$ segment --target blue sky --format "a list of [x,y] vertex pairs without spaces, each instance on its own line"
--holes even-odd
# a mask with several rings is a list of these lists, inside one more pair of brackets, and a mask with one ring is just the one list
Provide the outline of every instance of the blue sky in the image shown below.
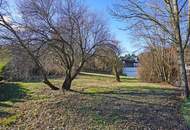
[[135,52],[138,48],[135,47],[136,43],[134,43],[134,41],[131,35],[125,31],[124,31],[120,29],[125,27],[125,24],[121,22],[120,22],[111,16],[110,13],[109,8],[111,8],[114,3],[119,1],[117,0],[84,0],[85,4],[93,11],[94,11],[99,14],[103,17],[105,17],[106,21],[107,22],[109,26],[111,31],[118,41],[119,40],[121,42],[120,45],[122,49],[123,54],[127,53],[131,53]]
[[[110,29],[112,33],[119,42],[120,40],[120,44],[122,51],[122,55],[126,54],[127,53],[132,53],[137,51],[138,52],[137,50],[139,50],[139,47],[136,46],[138,41],[135,41],[130,34],[125,31],[124,31],[120,29],[125,27],[125,24],[121,22],[120,22],[111,16],[110,13],[109,8],[111,8],[113,4],[114,3],[119,1],[117,0],[84,0],[84,2],[88,7],[88,8],[94,12],[95,12],[99,15],[104,18],[109,26]],[[15,3],[16,0],[8,0],[9,4],[10,4],[11,8],[12,11],[16,12],[16,8]],[[14,14],[17,15],[17,13]]]

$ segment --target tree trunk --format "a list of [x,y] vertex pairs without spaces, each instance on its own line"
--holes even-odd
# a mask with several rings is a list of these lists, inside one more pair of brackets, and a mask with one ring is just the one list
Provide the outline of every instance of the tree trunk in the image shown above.
[[71,90],[71,86],[72,82],[80,72],[85,62],[86,61],[82,61],[79,65],[79,67],[78,67],[73,75],[71,75],[72,67],[70,69],[69,68],[67,73],[66,71],[66,74],[64,82],[62,86],[63,93],[65,90],[67,91]]
[[59,90],[59,88],[55,87],[47,78],[45,75],[43,83],[50,87],[52,90]]
[[180,75],[180,80],[181,78],[180,86],[184,88],[184,95],[187,99],[189,96],[190,92],[189,91],[188,82],[186,70],[185,66],[184,53],[184,52],[181,47],[180,49],[179,47],[178,52],[178,60]]
[[66,75],[64,82],[62,86],[63,93],[65,90],[68,91],[72,88],[71,87],[72,79],[70,75]]
[[180,25],[180,17],[179,13],[180,15],[179,5],[177,0],[173,0],[172,2],[173,10],[171,10],[172,12],[172,19],[173,29],[175,33],[175,38],[177,46],[178,56],[178,60],[180,76],[181,82],[180,81],[180,86],[184,88],[184,95],[187,99],[189,96],[189,91],[187,75],[185,66],[184,51],[183,43],[182,39],[182,35]]
[[120,75],[117,69],[117,66],[115,65],[113,66],[115,77],[117,82],[121,82],[120,77]]

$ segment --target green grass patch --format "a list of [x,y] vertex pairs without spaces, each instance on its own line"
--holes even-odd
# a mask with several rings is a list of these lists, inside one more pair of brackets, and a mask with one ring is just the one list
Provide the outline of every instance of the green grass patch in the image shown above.
[[190,128],[190,98],[186,100],[182,106],[182,113],[184,117],[187,122],[187,123]]
[[4,49],[0,48],[0,81],[3,80],[3,76],[2,73],[8,63],[10,62],[11,58],[10,51],[8,49]]
[[29,89],[30,91],[34,91],[39,90],[39,89],[44,87],[44,84],[40,82],[32,82],[34,83],[30,82],[18,82],[19,86],[23,87],[21,88]]
[[4,79],[3,78],[2,73],[5,67],[9,61],[9,59],[1,59],[0,57],[0,81]]
[[[102,77],[106,78],[105,77],[113,78],[116,76],[112,74],[105,74],[95,73],[81,72],[80,71],[80,75],[93,76]],[[120,76],[120,78],[125,79],[134,79],[136,78],[124,76]]]
[[11,59],[10,52],[8,49],[0,49],[0,73],[4,67],[10,60]]
[[3,69],[8,62],[8,60],[6,61],[1,59],[0,64],[0,73],[1,73]]
[[97,87],[93,87],[95,88],[89,88],[85,89],[84,93],[85,92],[94,94],[95,93],[109,93],[113,92],[112,89],[108,88],[103,87],[105,88]]
[[76,79],[73,84],[74,86],[78,86],[75,88],[83,88],[83,91],[89,93],[95,94],[96,93],[110,93],[114,91],[119,89],[120,90],[134,91],[149,92],[158,92],[171,93],[177,91],[173,87],[167,84],[162,84],[148,83],[142,82],[135,78],[130,78],[123,76],[121,78],[121,82],[116,82],[114,77],[113,75],[97,74],[85,73],[81,73],[83,74],[79,76],[79,79]]
[[6,64],[10,61],[10,57],[8,56],[4,56],[6,57],[0,57],[0,73],[2,71]]
[[8,117],[3,119],[0,119],[0,126],[8,126],[12,124],[13,123],[18,119],[19,115],[12,115]]

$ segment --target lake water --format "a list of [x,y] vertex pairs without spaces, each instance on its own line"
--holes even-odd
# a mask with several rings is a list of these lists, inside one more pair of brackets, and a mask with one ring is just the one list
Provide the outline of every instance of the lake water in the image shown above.
[[124,75],[126,75],[130,77],[137,77],[137,67],[124,67],[122,71]]

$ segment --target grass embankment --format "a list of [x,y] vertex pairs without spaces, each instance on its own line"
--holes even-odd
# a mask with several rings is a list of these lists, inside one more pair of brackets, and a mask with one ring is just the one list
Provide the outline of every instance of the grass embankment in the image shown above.
[[[5,85],[4,91],[0,90],[0,95],[4,94],[4,98],[0,98],[1,115],[0,118],[0,127],[10,129],[14,128],[23,129],[100,129],[109,129],[113,130],[117,129],[165,129],[169,130],[178,129],[187,129],[186,125],[181,115],[179,114],[180,110],[180,90],[168,85],[164,85],[148,83],[143,83],[135,79],[122,77],[122,82],[118,83],[112,76],[102,75],[91,75],[82,73],[74,82],[72,86],[75,92],[67,92],[64,94],[60,91],[51,91],[41,83],[37,82],[29,83],[13,83]],[[62,80],[56,79],[58,80],[52,80],[55,84],[61,86]]]
[[1,73],[6,64],[9,62],[9,58],[5,57],[6,58],[1,58],[0,56],[0,73]]
[[11,58],[10,53],[7,49],[4,49],[0,48],[0,78],[3,76],[1,75],[4,68],[10,60],[10,56]]

